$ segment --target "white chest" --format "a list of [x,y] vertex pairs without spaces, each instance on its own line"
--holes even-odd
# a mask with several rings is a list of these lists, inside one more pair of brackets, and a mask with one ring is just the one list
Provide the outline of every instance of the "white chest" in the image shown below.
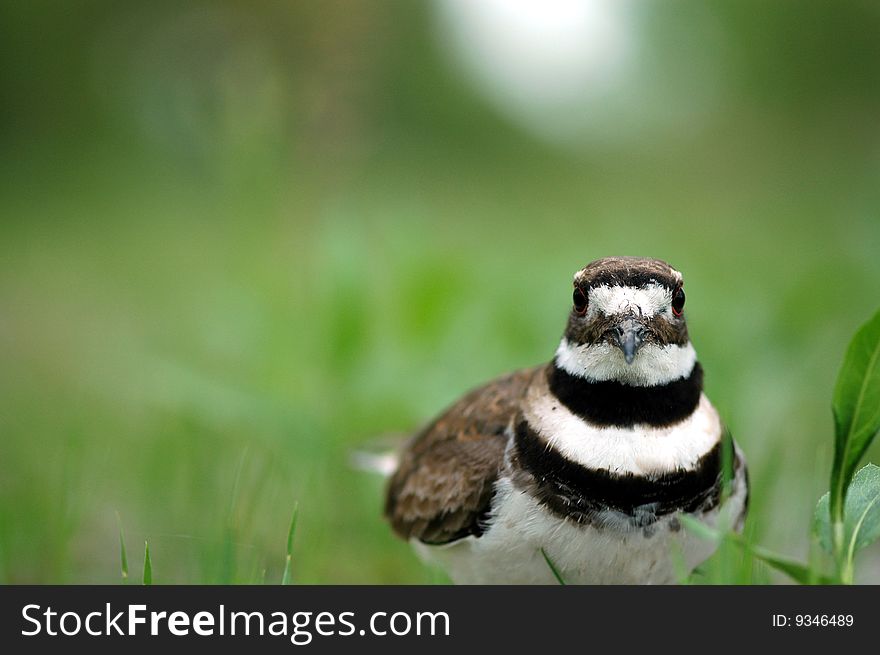
[[[638,528],[617,529],[577,524],[557,517],[524,492],[515,488],[507,477],[497,482],[496,511],[490,529],[479,538],[471,537],[443,546],[415,545],[423,557],[442,566],[457,584],[558,584],[541,551],[549,557],[567,584],[670,584],[677,582],[675,562],[682,562],[688,572],[711,555],[715,548],[712,543],[694,536],[679,526],[672,515],[661,518],[648,529]],[[735,518],[743,513],[746,492],[744,474],[741,470],[734,484],[734,492],[723,507],[695,516],[710,525],[717,525],[720,511]]]

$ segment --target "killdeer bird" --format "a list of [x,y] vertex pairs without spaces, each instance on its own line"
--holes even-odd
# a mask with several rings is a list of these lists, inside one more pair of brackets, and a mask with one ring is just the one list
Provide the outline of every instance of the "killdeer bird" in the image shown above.
[[551,363],[501,377],[467,394],[416,435],[403,450],[389,482],[385,512],[396,534],[411,541],[423,557],[442,565],[455,583],[514,584],[556,583],[548,559],[566,583],[602,584],[607,583],[657,584],[676,582],[675,559],[693,569],[713,552],[714,545],[683,530],[677,515],[684,512],[714,526],[723,510],[727,521],[739,529],[745,514],[748,493],[745,462],[702,389],[703,371],[689,338],[684,313],[683,275],[661,260],[617,257],[596,260],[574,274],[573,302],[565,332]]

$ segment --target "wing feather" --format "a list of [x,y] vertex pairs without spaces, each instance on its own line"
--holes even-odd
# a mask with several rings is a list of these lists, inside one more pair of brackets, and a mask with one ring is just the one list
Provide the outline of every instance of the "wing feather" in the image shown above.
[[405,539],[415,538],[430,544],[443,544],[471,535],[479,536],[483,530],[483,522],[489,510],[496,480],[503,465],[504,453],[509,438],[508,429],[519,410],[520,402],[533,378],[543,367],[513,373],[494,381],[467,394],[412,439],[401,454],[399,467],[389,481],[385,512],[396,533]]

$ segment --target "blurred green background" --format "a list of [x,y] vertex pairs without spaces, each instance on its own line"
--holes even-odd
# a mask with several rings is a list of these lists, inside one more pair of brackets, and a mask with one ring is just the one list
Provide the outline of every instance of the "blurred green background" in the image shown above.
[[[300,508],[293,567],[294,581],[306,583],[425,583],[445,579],[422,565],[381,519],[382,480],[349,467],[350,451],[383,435],[410,432],[468,388],[503,372],[549,360],[565,325],[573,272],[596,257],[623,254],[666,258],[687,277],[689,328],[705,368],[708,391],[748,455],[754,487],[748,533],[767,546],[806,558],[812,507],[827,485],[831,448],[830,392],[848,339],[880,303],[880,8],[874,2],[520,2],[445,0],[434,2],[132,2],[49,0],[0,4],[0,581],[10,583],[105,583],[119,580],[118,511],[135,570],[148,539],[158,584],[280,581],[287,529],[295,502]],[[722,561],[707,565],[709,581],[774,581],[765,571]],[[862,561],[861,580],[880,581],[877,548]]]

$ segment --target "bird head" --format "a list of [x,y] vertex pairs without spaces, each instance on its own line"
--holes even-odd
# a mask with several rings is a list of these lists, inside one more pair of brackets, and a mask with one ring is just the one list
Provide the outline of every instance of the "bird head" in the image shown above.
[[574,275],[573,302],[565,334],[557,354],[557,364],[575,375],[600,380],[615,380],[639,385],[660,383],[686,375],[692,369],[695,358],[689,339],[684,313],[685,296],[682,275],[664,261],[644,258],[615,257],[595,260]]

